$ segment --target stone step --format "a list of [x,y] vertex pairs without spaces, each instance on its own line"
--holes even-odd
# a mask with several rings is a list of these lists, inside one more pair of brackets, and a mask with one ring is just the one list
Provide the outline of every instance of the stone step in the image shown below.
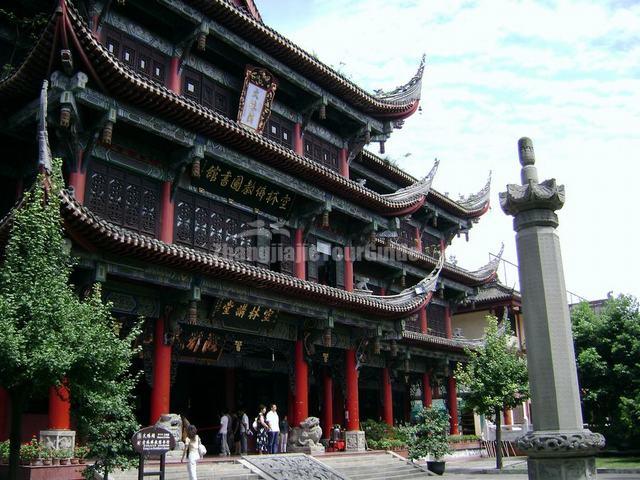
[[[240,463],[232,462],[218,462],[214,463],[198,463],[198,480],[260,480],[260,477]],[[173,464],[167,465],[165,472],[165,480],[188,480],[187,467],[187,463],[183,464]],[[133,469],[125,472],[120,472],[110,475],[110,479],[115,480],[138,480],[138,474],[137,469]],[[149,464],[148,471],[154,470],[159,467]]]
[[322,458],[318,459],[351,480],[408,480],[426,478],[431,475],[418,466],[388,453],[374,453],[354,456],[347,456]]

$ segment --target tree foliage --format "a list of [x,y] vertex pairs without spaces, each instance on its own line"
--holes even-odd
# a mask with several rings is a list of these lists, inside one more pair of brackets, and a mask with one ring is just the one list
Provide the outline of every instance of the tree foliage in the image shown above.
[[418,413],[415,425],[408,427],[410,432],[410,441],[408,442],[409,458],[414,460],[429,456],[430,460],[439,460],[452,451],[448,442],[448,432],[450,425],[450,416],[443,408],[433,407],[425,407]]
[[[498,327],[497,317],[492,316],[486,316],[488,325],[485,329],[484,343],[476,349],[465,349],[468,356],[468,362],[458,364],[455,375],[459,383],[464,386],[467,391],[464,398],[465,404],[478,413],[491,417],[495,417],[497,442],[501,440],[500,414],[503,410],[513,408],[520,404],[529,397],[529,390],[526,360],[509,342],[511,335],[508,329],[501,331]],[[501,468],[501,455],[497,455],[497,468]],[[496,451],[501,453],[500,448]]]
[[609,445],[621,447],[637,446],[640,436],[640,316],[638,301],[633,296],[621,295],[616,298],[610,298],[599,313],[594,312],[586,302],[577,306],[571,313],[579,379],[582,395],[583,413],[585,420],[595,430],[604,434]]
[[[69,390],[80,433],[92,446],[91,456],[99,459],[96,468],[103,469],[125,464],[132,453],[127,440],[137,427],[132,409],[132,393],[136,378],[131,373],[132,339],[140,333],[135,326],[124,339],[119,336],[119,326],[111,316],[109,305],[102,302],[99,288],[95,288],[86,300],[81,300],[69,282],[72,265],[65,243],[60,216],[60,200],[57,194],[62,186],[61,162],[56,159],[53,177],[49,179],[40,177],[32,189],[25,194],[22,206],[13,211],[13,223],[0,276],[0,385],[8,391],[12,405],[11,449],[12,475],[16,475],[20,434],[20,418],[24,404],[31,399],[45,396],[50,388],[64,381]],[[49,193],[41,186],[50,182]]]

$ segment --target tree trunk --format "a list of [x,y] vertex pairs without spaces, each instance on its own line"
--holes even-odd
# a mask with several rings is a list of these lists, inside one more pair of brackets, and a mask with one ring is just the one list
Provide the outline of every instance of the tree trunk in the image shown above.
[[8,480],[19,480],[20,449],[21,441],[21,424],[24,401],[24,395],[20,392],[10,391],[9,394],[11,400],[10,439],[9,475]]
[[495,421],[496,429],[496,469],[501,470],[503,466],[502,457],[502,446],[501,444],[502,440],[501,425],[501,409],[497,408],[495,410],[496,423]]

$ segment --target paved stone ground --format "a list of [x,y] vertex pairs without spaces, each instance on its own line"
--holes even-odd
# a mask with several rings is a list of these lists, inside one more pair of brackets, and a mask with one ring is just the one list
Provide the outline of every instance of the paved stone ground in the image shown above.
[[[484,474],[462,473],[455,474],[445,473],[442,478],[460,479],[469,480],[528,480],[528,476],[525,474]],[[597,477],[598,480],[640,480],[640,474],[636,473],[626,474],[608,474],[599,473]],[[429,477],[433,479],[437,477]]]

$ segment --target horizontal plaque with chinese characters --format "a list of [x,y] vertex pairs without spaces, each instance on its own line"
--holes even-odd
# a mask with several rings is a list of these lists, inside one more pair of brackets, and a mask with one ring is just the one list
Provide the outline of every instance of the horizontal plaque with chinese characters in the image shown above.
[[278,315],[277,311],[266,306],[256,305],[245,302],[241,302],[226,298],[220,298],[216,303],[211,315],[214,318],[222,322],[225,327],[229,328],[255,332],[266,327],[271,326],[276,322]]
[[193,183],[196,187],[223,197],[229,198],[234,201],[270,214],[279,218],[289,218],[295,198],[295,194],[274,186],[256,177],[238,169],[227,166],[208,157],[203,163],[202,176],[198,179],[194,179]]
[[238,121],[240,124],[253,130],[259,133],[263,131],[271,112],[271,107],[277,86],[277,82],[275,78],[268,70],[248,65],[245,71],[245,76],[243,88],[239,102]]

